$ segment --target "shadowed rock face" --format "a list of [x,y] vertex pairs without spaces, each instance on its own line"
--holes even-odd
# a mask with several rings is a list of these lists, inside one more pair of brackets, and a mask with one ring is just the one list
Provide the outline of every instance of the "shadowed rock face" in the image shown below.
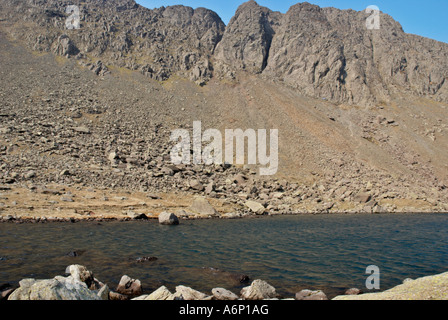
[[[88,0],[84,2],[76,1],[23,1],[9,0],[2,4],[2,11],[7,12],[8,20],[14,21],[14,27],[10,29],[12,35],[21,38],[22,31],[26,30],[25,40],[32,49],[45,52],[53,52],[60,55],[73,55],[84,64],[94,64],[99,58],[105,64],[132,70],[138,70],[149,77],[158,80],[166,80],[175,73],[197,80],[208,80],[211,76],[211,68],[208,58],[223,35],[225,26],[217,14],[204,8],[194,10],[188,7],[176,6],[151,10],[141,7],[131,0],[105,1]],[[69,14],[65,13],[67,5],[79,5],[81,25],[79,30],[67,30],[65,22]]]
[[253,0],[240,7],[224,33],[223,39],[218,46],[216,57],[227,64],[253,72],[261,72],[270,78],[280,80],[298,89],[305,94],[335,102],[362,105],[371,105],[386,101],[398,91],[428,96],[446,102],[448,87],[445,83],[447,72],[448,46],[444,43],[404,33],[401,25],[386,14],[381,14],[381,30],[367,30],[366,25],[367,13],[329,8],[323,8],[307,3],[300,3],[291,7],[287,14],[279,14],[257,5]]
[[[132,0],[97,1],[89,0],[84,2],[45,0],[37,1],[8,0],[2,2],[2,10],[14,26],[9,31],[14,35],[25,39],[32,49],[68,56],[76,56],[84,64],[94,64],[99,57],[104,64],[140,71],[149,77],[159,80],[166,80],[176,73],[203,84],[215,76],[233,76],[242,70],[255,74],[263,73],[270,79],[280,80],[307,95],[335,102],[359,105],[371,105],[389,101],[390,97],[398,93],[430,97],[440,101],[448,101],[448,85],[446,79],[448,72],[448,44],[404,33],[401,25],[386,14],[380,14],[381,30],[368,30],[366,26],[367,13],[329,8],[322,8],[305,2],[292,6],[286,14],[271,11],[252,0],[241,5],[227,27],[216,13],[204,8],[195,9],[179,5],[151,10],[138,5]],[[64,11],[70,3],[80,6],[81,30],[66,30],[65,23],[68,16]]]
[[261,73],[266,67],[272,41],[281,16],[280,13],[273,12],[267,8],[259,6],[254,0],[241,5],[227,27],[223,39],[218,45],[215,56],[219,60],[232,66],[237,69],[242,69],[254,73]]

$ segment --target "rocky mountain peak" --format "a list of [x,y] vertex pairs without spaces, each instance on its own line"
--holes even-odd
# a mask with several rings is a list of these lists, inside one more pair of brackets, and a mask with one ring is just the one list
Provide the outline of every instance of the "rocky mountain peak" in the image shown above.
[[[373,105],[387,102],[397,94],[422,96],[439,101],[447,101],[448,44],[417,36],[406,34],[400,24],[387,14],[380,13],[381,25],[380,30],[370,30],[365,26],[369,14],[363,11],[324,8],[305,2],[294,5],[284,14],[270,10],[251,0],[241,5],[226,27],[217,13],[205,8],[195,9],[179,5],[150,10],[139,5],[132,0],[94,0],[80,1],[30,0],[24,1],[6,0],[1,3],[2,16],[10,22],[9,32],[13,37],[26,41],[31,49],[77,58],[81,64],[88,66],[96,65],[100,59],[104,70],[111,66],[136,70],[151,78],[164,81],[177,74],[203,85],[214,77],[234,77],[240,71],[263,75],[267,79],[278,81],[296,89],[302,94],[336,103],[356,105]],[[64,11],[69,4],[76,4],[80,6],[81,29],[68,31],[65,24],[68,14]]]

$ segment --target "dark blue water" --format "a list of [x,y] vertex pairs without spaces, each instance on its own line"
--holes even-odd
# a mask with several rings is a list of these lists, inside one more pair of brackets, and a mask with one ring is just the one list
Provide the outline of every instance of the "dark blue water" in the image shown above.
[[[57,275],[63,275],[66,267],[71,264],[81,264],[93,271],[96,277],[114,289],[122,275],[126,274],[133,278],[140,279],[146,292],[151,292],[163,284],[172,290],[180,284],[208,293],[215,287],[224,287],[237,293],[245,285],[238,282],[232,274],[246,274],[252,279],[263,279],[276,287],[278,291],[286,297],[293,297],[294,293],[302,289],[322,289],[331,297],[353,287],[365,290],[366,266],[377,265],[381,272],[381,290],[386,290],[401,283],[406,278],[414,278],[448,271],[448,215],[435,214],[419,215],[339,215],[266,217],[243,220],[222,220],[182,221],[181,225],[172,227],[158,225],[156,221],[142,222],[81,223],[47,224],[0,224],[0,284],[7,282],[14,284],[24,278],[51,278]],[[156,256],[158,261],[139,263],[134,260],[146,256]],[[72,258],[66,254],[77,249],[82,255]]]

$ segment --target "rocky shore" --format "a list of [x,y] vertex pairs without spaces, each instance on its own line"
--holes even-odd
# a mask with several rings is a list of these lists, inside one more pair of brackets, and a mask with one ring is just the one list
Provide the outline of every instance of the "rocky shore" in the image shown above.
[[[252,281],[250,285],[243,288],[237,294],[224,288],[213,288],[210,293],[204,293],[183,285],[176,286],[175,291],[171,292],[166,286],[162,286],[155,291],[147,292],[143,289],[142,284],[139,279],[133,279],[127,275],[123,275],[117,287],[113,290],[107,285],[95,278],[94,274],[83,265],[71,265],[66,268],[66,276],[57,276],[52,279],[37,280],[33,279],[24,279],[19,282],[19,287],[13,288],[7,285],[0,286],[0,300],[154,300],[225,300],[229,301],[242,300],[329,300],[326,294],[319,290],[303,290],[296,293],[294,297],[283,297],[278,294],[275,288],[265,281],[258,279]],[[383,292],[362,294],[361,290],[354,288],[348,289],[344,295],[335,297],[331,300],[448,300],[448,272],[438,275],[430,276],[414,280],[406,279],[403,284]]]
[[[402,208],[382,206],[388,199],[377,200],[370,192],[359,193],[350,200],[345,200],[339,204],[344,207],[336,206],[334,202],[316,201],[300,201],[293,205],[294,200],[289,191],[266,192],[266,197],[258,198],[246,197],[237,201],[226,198],[217,198],[209,195],[187,192],[156,193],[106,189],[98,189],[87,187],[72,187],[61,185],[25,188],[12,186],[0,186],[0,223],[35,223],[96,221],[100,222],[113,221],[134,221],[157,220],[162,213],[169,213],[174,215],[180,220],[209,219],[227,219],[250,218],[263,216],[325,214],[376,214],[399,213],[423,213],[446,212],[422,207],[412,210]],[[243,197],[240,193],[235,197]],[[402,204],[406,203],[403,199]]]
[[[0,288],[1,292],[0,299],[15,300],[254,300],[277,299],[281,298],[274,287],[262,280],[257,279],[251,282],[250,286],[242,288],[238,295],[224,288],[213,288],[211,292],[206,294],[182,285],[176,286],[175,292],[171,292],[165,285],[152,292],[145,292],[139,279],[133,279],[127,275],[123,275],[117,287],[112,290],[108,285],[103,283],[94,277],[93,273],[84,266],[78,265],[71,265],[67,267],[65,272],[67,276],[57,276],[52,279],[39,280],[33,279],[24,279],[20,281],[18,288],[12,288],[5,284]],[[317,291],[303,290],[294,297],[298,300],[327,300],[327,296],[321,291]]]

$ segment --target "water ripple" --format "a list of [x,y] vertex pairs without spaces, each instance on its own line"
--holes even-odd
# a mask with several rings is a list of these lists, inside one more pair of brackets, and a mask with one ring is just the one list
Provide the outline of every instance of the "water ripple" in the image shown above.
[[[242,285],[229,278],[230,273],[246,273],[253,279],[260,278],[279,286],[281,292],[292,294],[297,290],[306,286],[323,289],[331,295],[339,293],[341,289],[355,286],[362,288],[366,279],[365,268],[373,263],[381,268],[383,289],[399,284],[404,278],[422,276],[446,271],[448,259],[448,215],[429,215],[395,215],[270,217],[244,220],[223,220],[187,221],[176,227],[159,226],[156,222],[107,223],[100,225],[93,223],[59,224],[0,224],[0,257],[9,257],[0,263],[0,283],[17,281],[30,275],[42,278],[49,278],[64,272],[66,266],[73,263],[83,264],[93,271],[97,278],[114,286],[124,274],[140,279],[148,289],[164,283],[174,286],[181,283],[209,293],[214,286],[225,285],[238,292]],[[144,256],[157,256],[157,262],[145,264],[131,263],[129,259]],[[65,255],[72,250],[86,251],[80,256],[75,258]],[[206,273],[204,268],[219,268],[227,273]]]

